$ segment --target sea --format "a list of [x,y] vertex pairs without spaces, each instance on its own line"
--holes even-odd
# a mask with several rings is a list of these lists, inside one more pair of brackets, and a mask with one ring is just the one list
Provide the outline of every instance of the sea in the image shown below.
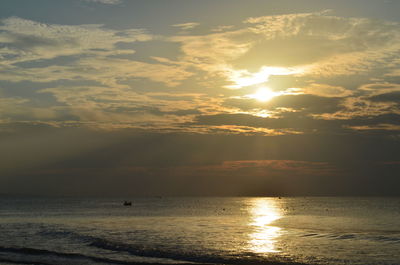
[[[66,265],[153,264],[206,264],[281,265],[286,264],[345,265],[400,265],[400,198],[386,197],[193,197],[103,198],[15,198],[5,197],[0,199],[0,264]],[[124,199],[132,202],[132,206],[123,206]]]

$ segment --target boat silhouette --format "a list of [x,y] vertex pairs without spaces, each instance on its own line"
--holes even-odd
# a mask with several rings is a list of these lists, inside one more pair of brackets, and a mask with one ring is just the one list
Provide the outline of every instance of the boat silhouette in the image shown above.
[[126,206],[131,206],[132,204],[132,202],[130,201],[124,201],[123,205]]

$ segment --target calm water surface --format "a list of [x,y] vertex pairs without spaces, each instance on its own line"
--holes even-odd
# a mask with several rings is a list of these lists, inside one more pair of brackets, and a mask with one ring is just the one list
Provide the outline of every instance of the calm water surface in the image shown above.
[[338,198],[318,197],[296,198],[133,198],[131,207],[122,205],[123,199],[62,199],[6,198],[0,199],[0,264],[103,264],[164,263],[175,264],[186,263],[243,264],[367,264],[375,265],[400,264],[400,198]]

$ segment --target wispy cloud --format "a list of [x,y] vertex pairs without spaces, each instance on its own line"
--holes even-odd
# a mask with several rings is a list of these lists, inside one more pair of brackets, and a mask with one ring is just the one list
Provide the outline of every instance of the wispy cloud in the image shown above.
[[122,2],[122,0],[83,0],[87,2],[99,3],[103,4],[114,5],[121,4]]
[[174,27],[181,28],[179,29],[185,30],[189,30],[199,26],[200,24],[201,23],[193,22],[186,22],[188,23],[183,23],[171,25]]
[[7,19],[3,19],[0,28],[0,39],[4,46],[0,50],[0,55],[3,65],[11,65],[20,62],[49,59],[61,56],[81,55],[85,54],[102,55],[117,55],[121,53],[128,53],[133,51],[122,50],[117,48],[115,44],[122,43],[130,43],[140,41],[149,41],[154,37],[141,29],[113,30],[107,29],[100,25],[66,25],[46,24],[20,18],[16,17],[12,17]]

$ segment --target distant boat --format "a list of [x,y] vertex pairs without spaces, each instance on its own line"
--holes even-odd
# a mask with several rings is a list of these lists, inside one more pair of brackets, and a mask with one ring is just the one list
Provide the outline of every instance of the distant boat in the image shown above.
[[124,201],[123,205],[126,206],[132,206],[132,202],[130,201]]

